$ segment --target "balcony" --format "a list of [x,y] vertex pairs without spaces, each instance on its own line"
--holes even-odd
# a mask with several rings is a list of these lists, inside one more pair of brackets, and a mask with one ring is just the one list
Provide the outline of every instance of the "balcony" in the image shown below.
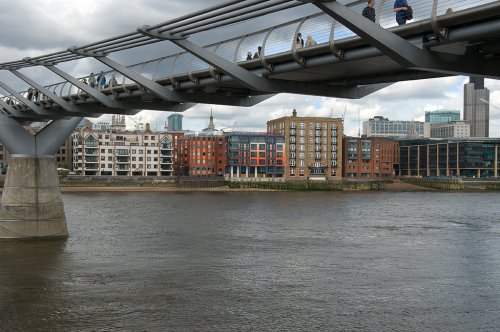
[[116,163],[121,164],[127,163],[128,164],[130,162],[128,157],[124,158],[123,157],[119,157],[116,159]]
[[85,157],[85,163],[99,163],[99,161],[97,157],[88,156],[90,157]]

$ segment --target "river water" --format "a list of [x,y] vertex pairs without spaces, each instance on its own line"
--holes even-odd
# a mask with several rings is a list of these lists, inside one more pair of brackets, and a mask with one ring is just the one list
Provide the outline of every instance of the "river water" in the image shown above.
[[70,235],[69,239],[54,241],[0,242],[0,331],[500,331],[500,195],[493,193],[381,192],[165,192],[161,193],[64,193],[64,200]]

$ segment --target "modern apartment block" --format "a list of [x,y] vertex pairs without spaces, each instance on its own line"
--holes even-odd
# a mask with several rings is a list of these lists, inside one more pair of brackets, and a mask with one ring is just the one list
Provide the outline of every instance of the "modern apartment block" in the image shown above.
[[275,178],[278,177],[284,177],[285,161],[285,139],[282,134],[267,133],[231,132],[226,134],[227,142],[227,165],[226,174],[231,178],[246,178],[269,177]]
[[80,131],[74,132],[72,137],[73,143],[73,155],[72,170],[78,175],[88,175],[159,176],[173,176],[173,150],[170,136],[164,133],[150,131],[148,123],[144,132],[117,131],[112,123],[111,130],[105,131],[94,130],[91,125],[84,126]]
[[368,121],[363,122],[363,136],[372,137],[424,137],[424,123],[417,121],[396,121],[390,120],[381,116],[376,116]]
[[489,90],[484,87],[484,78],[476,77],[471,77],[469,83],[464,85],[464,120],[470,124],[470,137],[489,137],[489,97],[490,95]]
[[360,138],[354,137],[344,137],[343,176],[347,178],[389,178],[396,174],[399,163],[399,143],[393,139],[387,138],[365,137]]
[[267,121],[267,131],[273,133],[283,135],[285,139],[285,153],[286,157],[285,170],[285,178],[289,180],[340,180],[342,176],[342,150],[343,120],[339,118],[315,117],[298,117],[295,108],[291,116],[287,116],[273,120]]
[[400,175],[405,176],[421,176],[425,177],[434,176],[458,176],[474,178],[496,177],[500,176],[499,167],[500,138],[470,138],[468,139],[449,139],[445,140],[427,139],[407,139],[399,140],[400,148]]

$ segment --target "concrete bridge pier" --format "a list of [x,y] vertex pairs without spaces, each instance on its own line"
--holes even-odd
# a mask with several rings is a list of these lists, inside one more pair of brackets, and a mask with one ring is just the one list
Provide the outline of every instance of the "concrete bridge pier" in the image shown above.
[[32,135],[14,120],[0,114],[0,140],[11,153],[0,206],[0,239],[18,239],[41,238],[68,237],[67,225],[57,171],[57,166],[54,154],[59,148],[81,120],[81,118],[73,118],[69,120],[54,120],[36,135]]
[[10,238],[14,239],[25,238],[58,237],[68,237],[67,224],[60,190],[55,157],[51,156],[34,157],[18,155],[12,155],[10,160],[1,200],[0,213],[0,238]]

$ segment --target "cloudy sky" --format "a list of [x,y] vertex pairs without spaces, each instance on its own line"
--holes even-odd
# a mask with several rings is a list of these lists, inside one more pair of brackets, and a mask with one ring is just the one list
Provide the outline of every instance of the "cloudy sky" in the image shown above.
[[[121,0],[90,0],[80,1],[46,0],[0,0],[2,10],[0,14],[0,62],[7,62],[63,50],[74,45],[83,45],[134,31],[138,26],[155,24],[223,2],[223,0],[143,0],[139,1]],[[378,114],[396,120],[424,120],[424,112],[445,108],[463,110],[463,84],[469,80],[466,76],[436,79],[397,83],[385,89],[359,100],[314,97],[303,95],[280,94],[252,108],[243,108],[212,105],[198,105],[183,113],[185,129],[200,130],[206,127],[211,109],[214,114],[216,127],[240,130],[265,131],[267,120],[291,114],[294,107],[300,116],[325,116],[342,117],[345,111],[345,124],[347,135],[358,135],[358,124]],[[165,41],[150,49],[110,55],[124,64],[132,64],[147,59],[171,54],[177,50]],[[500,81],[486,79],[486,87],[491,90],[490,101],[490,136],[500,137]],[[263,19],[242,27],[233,27],[230,32],[216,31],[201,36],[194,36],[195,41],[205,41],[225,39],[247,29],[261,30],[270,19]],[[76,76],[81,76],[106,68],[96,61],[81,60],[76,62],[61,64],[61,68]],[[152,127],[161,130],[170,112],[144,111],[134,118],[142,117],[142,121],[152,123]],[[60,80],[45,69],[36,67],[22,71],[39,81],[48,84]],[[10,73],[0,72],[0,79],[12,85],[24,88]],[[272,18],[272,22],[283,21],[293,15],[304,15],[304,9]],[[109,116],[99,120],[107,120]]]

